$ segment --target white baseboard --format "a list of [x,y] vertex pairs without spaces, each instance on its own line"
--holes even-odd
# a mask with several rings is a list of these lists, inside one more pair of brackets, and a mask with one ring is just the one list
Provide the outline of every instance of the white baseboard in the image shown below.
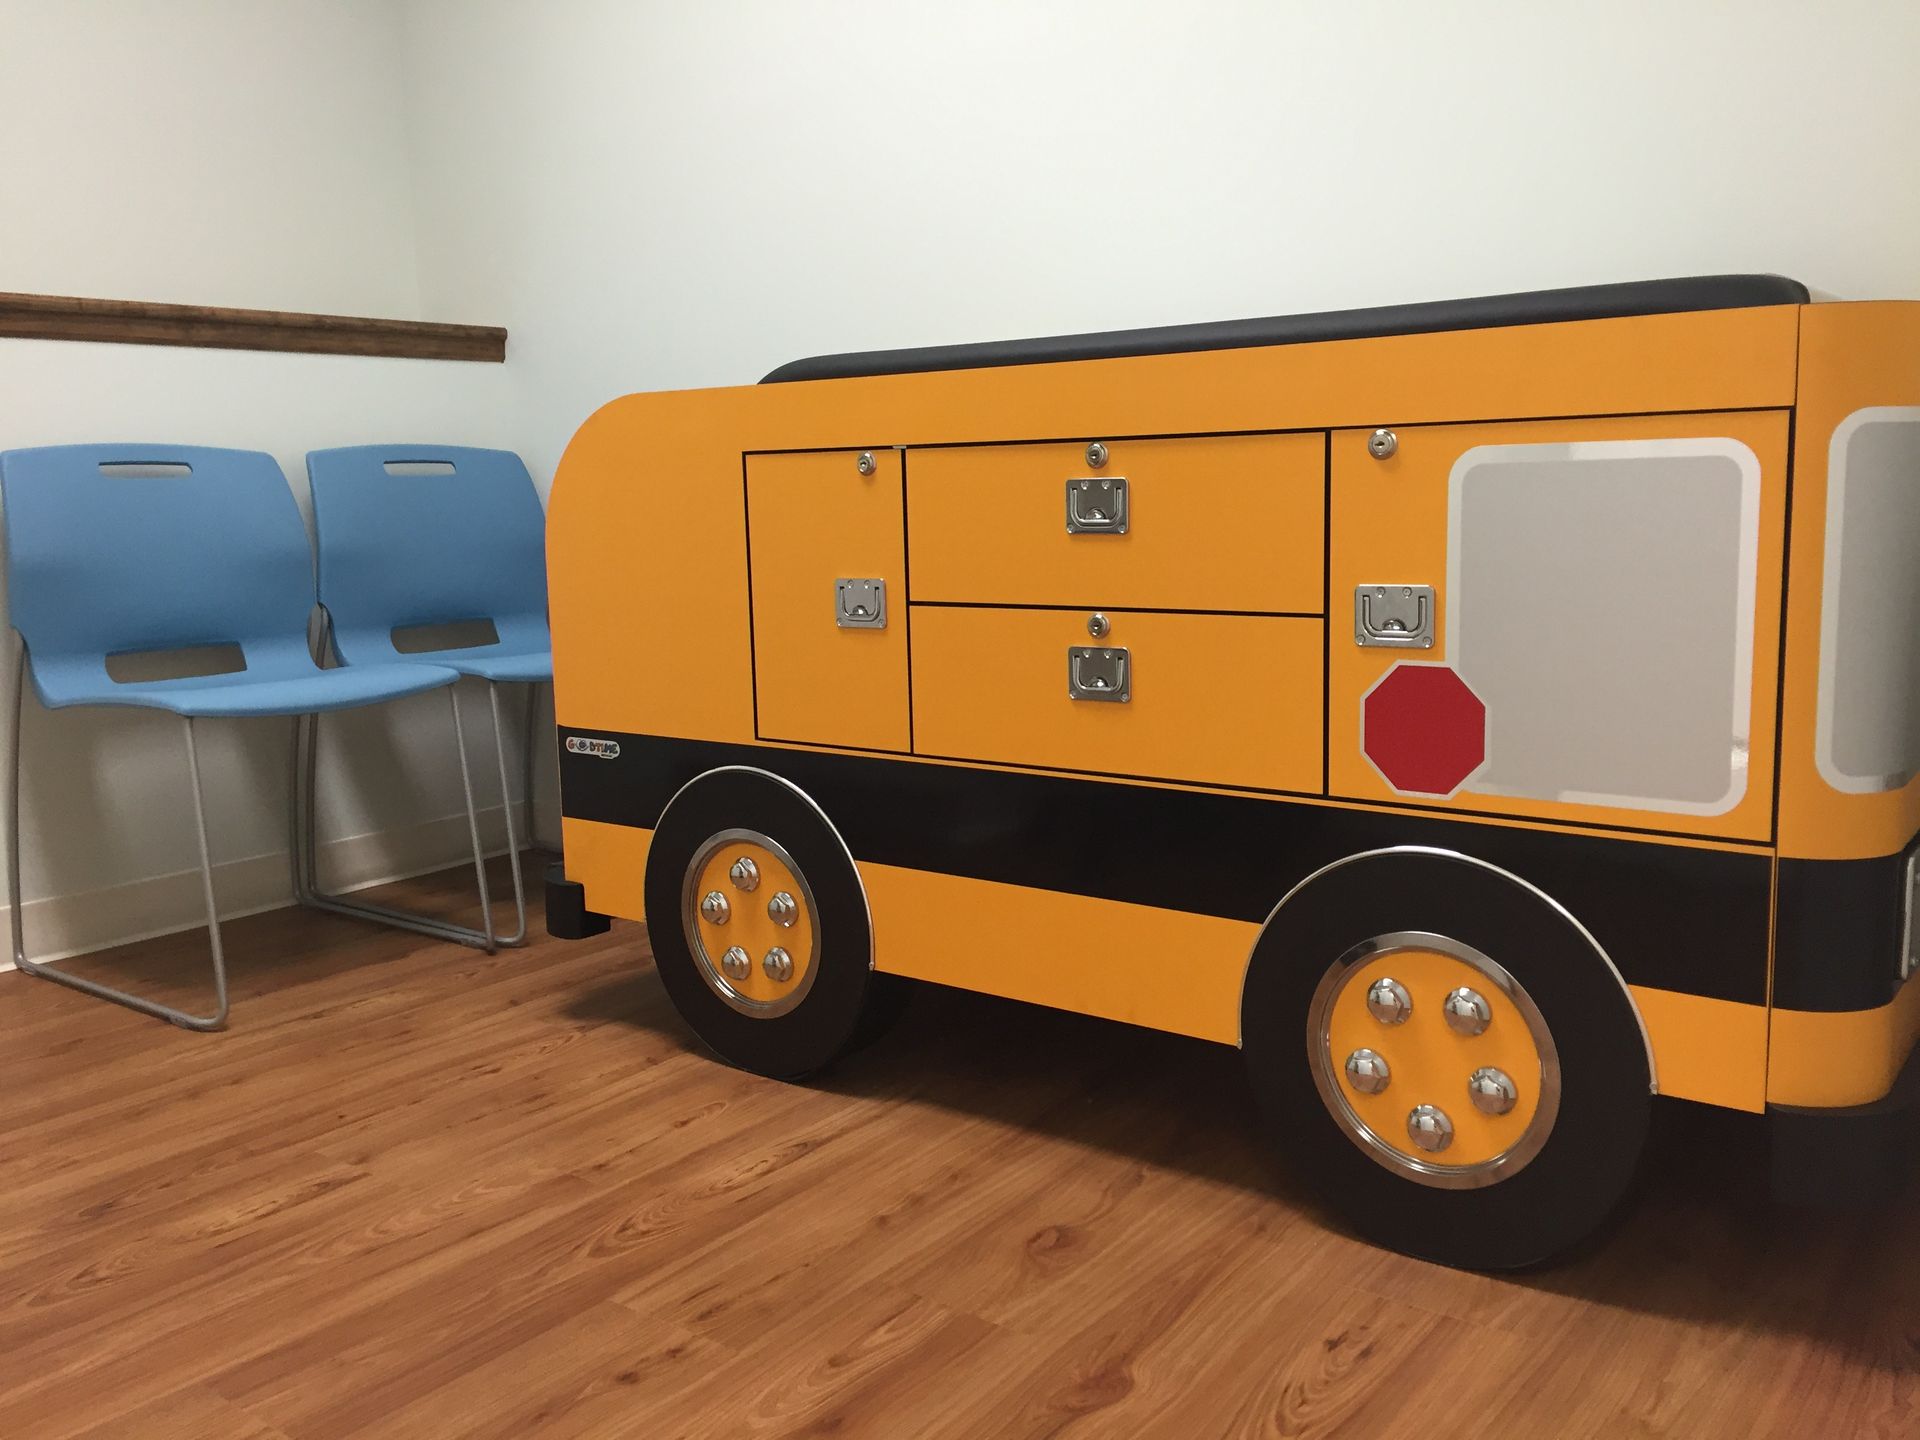
[[[36,961],[55,961],[133,941],[203,927],[205,915],[200,872],[195,868],[100,889],[27,901],[23,910],[28,957]],[[334,892],[357,890],[471,861],[467,817],[462,813],[405,827],[321,842],[318,867],[323,887]],[[219,863],[214,868],[215,893],[223,920],[284,907],[294,903],[286,851]],[[504,838],[502,808],[495,806],[480,811],[481,835]],[[14,969],[9,943],[0,948],[0,972]],[[9,908],[0,904],[0,936],[12,922]],[[522,806],[516,805],[517,833],[526,835]],[[527,875],[530,899],[539,877]],[[503,844],[487,853],[505,853]]]

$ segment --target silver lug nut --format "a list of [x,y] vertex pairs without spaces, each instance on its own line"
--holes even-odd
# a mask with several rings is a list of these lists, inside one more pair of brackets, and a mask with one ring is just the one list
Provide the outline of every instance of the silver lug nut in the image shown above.
[[1099,469],[1106,464],[1109,457],[1108,447],[1102,442],[1092,442],[1087,445],[1085,453],[1086,464],[1091,468]]
[[1390,1083],[1390,1070],[1385,1058],[1371,1049],[1363,1047],[1352,1052],[1344,1063],[1349,1085],[1357,1092],[1370,1095],[1384,1091]]
[[1488,1028],[1491,1020],[1490,1006],[1482,995],[1469,987],[1462,986],[1450,991],[1442,1005],[1447,1024],[1455,1033],[1467,1037],[1479,1036]]
[[1378,460],[1385,460],[1392,457],[1397,451],[1397,436],[1391,429],[1380,428],[1371,433],[1367,442],[1368,453]]
[[745,892],[751,892],[756,889],[760,881],[760,874],[756,863],[750,856],[740,856],[729,869],[729,878],[736,889]]
[[727,978],[736,982],[746,979],[751,968],[751,959],[747,952],[738,946],[728,948],[721,957],[720,966]]
[[1453,1124],[1443,1110],[1433,1105],[1423,1104],[1416,1107],[1410,1112],[1407,1123],[1407,1131],[1412,1142],[1421,1150],[1437,1153],[1447,1148],[1453,1137]]
[[701,902],[700,911],[702,917],[710,923],[718,925],[727,923],[730,917],[730,904],[725,895],[719,891],[709,891]]
[[782,891],[775,894],[768,902],[767,914],[774,923],[783,927],[790,927],[796,922],[798,911],[797,902],[789,892]]
[[1512,1110],[1517,1100],[1517,1090],[1512,1080],[1506,1073],[1495,1067],[1483,1067],[1473,1072],[1468,1081],[1469,1094],[1475,1108],[1483,1114],[1494,1116],[1505,1114]]
[[778,983],[783,983],[791,979],[793,972],[793,963],[789,952],[782,947],[772,947],[763,959],[763,968],[768,978]]
[[863,476],[871,476],[876,472],[877,464],[874,454],[870,451],[864,451],[859,454],[856,462],[858,473]]
[[1367,992],[1366,999],[1367,1008],[1376,1020],[1385,1025],[1397,1025],[1404,1022],[1410,1015],[1412,1007],[1411,998],[1405,986],[1390,977],[1382,977],[1372,983]]

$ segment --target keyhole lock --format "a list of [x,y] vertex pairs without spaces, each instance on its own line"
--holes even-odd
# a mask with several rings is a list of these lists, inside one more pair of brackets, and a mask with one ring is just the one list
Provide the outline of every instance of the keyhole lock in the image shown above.
[[870,451],[863,451],[858,456],[856,466],[859,474],[863,476],[871,476],[876,472],[877,464],[874,454]]
[[1110,632],[1111,626],[1108,617],[1101,613],[1095,612],[1089,616],[1087,623],[1087,631],[1090,637],[1097,639],[1105,638]]
[[1109,457],[1108,447],[1103,442],[1091,442],[1086,446],[1085,456],[1086,464],[1091,468],[1099,469],[1106,464]]
[[1367,442],[1368,453],[1378,460],[1390,459],[1397,451],[1398,443],[1395,432],[1386,428],[1380,428],[1372,432]]

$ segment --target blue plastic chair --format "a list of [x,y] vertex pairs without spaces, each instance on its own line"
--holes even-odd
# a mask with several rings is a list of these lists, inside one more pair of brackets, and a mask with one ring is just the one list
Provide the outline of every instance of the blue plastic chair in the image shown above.
[[[0,453],[11,622],[19,640],[7,824],[12,842],[8,870],[14,956],[20,970],[194,1029],[217,1029],[228,1014],[227,984],[195,742],[195,721],[215,717],[297,717],[372,704],[443,687],[451,693],[457,675],[448,668],[412,663],[323,670],[313,660],[307,637],[316,596],[311,547],[294,498],[276,461],[262,452],[165,445],[50,446]],[[45,707],[133,706],[172,712],[183,719],[217,998],[213,1014],[196,1015],[26,959],[20,888],[20,724],[28,675]],[[122,682],[109,675],[109,656],[236,645],[245,667],[232,673]],[[486,897],[477,818],[463,751],[462,776],[483,907]]]
[[[518,922],[517,932],[500,943],[522,944],[526,937],[525,895],[497,686],[505,682],[529,685],[522,799],[531,818],[534,719],[539,685],[553,678],[547,611],[543,508],[525,464],[512,451],[410,444],[338,448],[309,452],[307,463],[314,508],[320,595],[335,652],[349,670],[404,660],[440,665],[487,682]],[[399,629],[490,621],[497,637],[492,643],[402,653],[394,642]]]

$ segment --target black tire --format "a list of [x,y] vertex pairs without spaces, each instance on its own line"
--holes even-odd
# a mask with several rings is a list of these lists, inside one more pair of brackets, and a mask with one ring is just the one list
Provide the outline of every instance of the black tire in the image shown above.
[[[871,971],[871,931],[864,891],[844,841],[816,805],[797,788],[768,772],[730,767],[699,776],[672,798],[657,824],[650,847],[644,885],[646,917],[656,968],[675,1008],[697,1037],[721,1058],[741,1068],[774,1078],[797,1079],[821,1070],[848,1051],[870,1041],[898,1013],[901,982]],[[760,832],[786,850],[812,890],[819,931],[813,982],[793,1010],[774,1016],[748,1015],[732,1007],[709,985],[689,943],[681,911],[688,866],[711,837],[733,828]]]
[[[1643,1032],[1620,979],[1585,931],[1556,904],[1502,871],[1447,852],[1406,850],[1362,855],[1320,873],[1281,904],[1254,947],[1243,992],[1243,1049],[1254,1090],[1283,1140],[1292,1170],[1317,1191],[1328,1210],[1375,1244],[1460,1268],[1500,1270],[1536,1265],[1597,1231],[1633,1183],[1650,1122],[1651,1080]],[[1553,1038],[1560,1068],[1560,1106],[1539,1152],[1516,1171],[1479,1188],[1438,1188],[1380,1163],[1336,1120],[1315,1085],[1307,1027],[1313,994],[1331,964],[1371,938],[1403,931],[1436,933],[1473,948],[1503,966],[1530,995]]]

